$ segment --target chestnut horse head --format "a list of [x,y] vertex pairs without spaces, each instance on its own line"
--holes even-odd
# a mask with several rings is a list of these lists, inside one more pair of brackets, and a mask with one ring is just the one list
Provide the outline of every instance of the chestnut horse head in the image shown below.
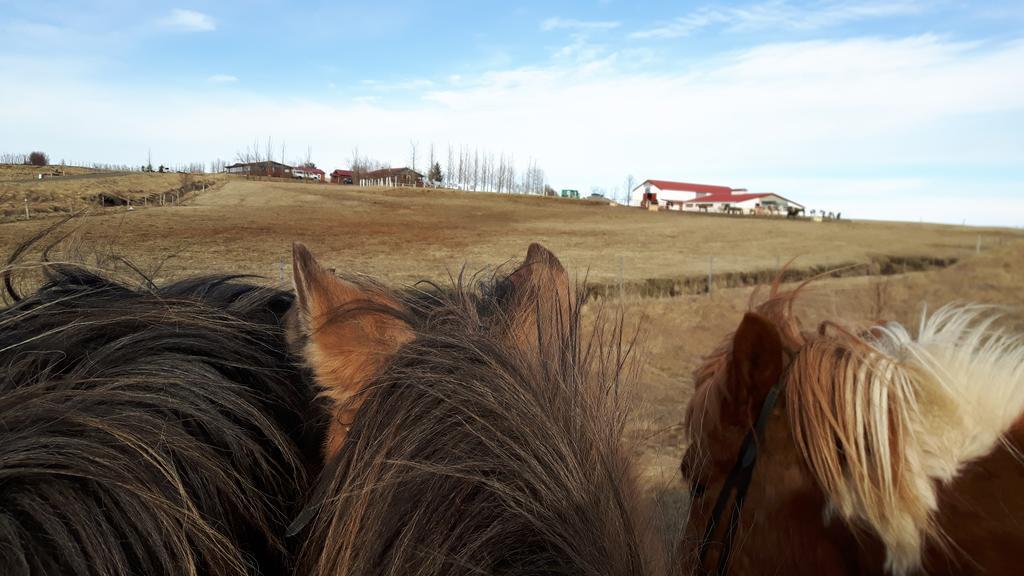
[[307,512],[295,522],[295,530],[304,530],[305,547],[300,560],[301,573],[320,575],[397,574],[420,576],[447,574],[643,575],[662,569],[627,450],[621,445],[625,418],[618,386],[627,387],[629,363],[580,335],[579,298],[558,258],[536,243],[516,270],[469,288],[460,280],[451,287],[393,291],[359,278],[339,278],[316,262],[302,245],[295,246],[296,337],[323,393],[330,401],[334,419],[325,452],[326,466]]
[[[1024,499],[1013,497],[995,505],[979,476],[969,474],[973,466],[1003,466],[1010,485],[1024,486],[1024,466],[998,453],[1017,450],[1006,442],[1024,410],[1024,346],[995,327],[999,317],[978,306],[947,307],[922,320],[916,339],[895,322],[853,328],[826,321],[813,332],[802,331],[792,311],[797,291],[780,294],[776,285],[767,301],[745,316],[737,330],[695,373],[695,393],[687,414],[691,441],[680,466],[693,494],[690,522],[679,553],[683,562],[704,574],[834,574],[942,572],[964,574],[965,566],[995,569],[1000,552],[976,546],[978,540],[1021,543],[1024,536],[1013,517],[1024,512]],[[985,525],[964,518],[985,516]]]

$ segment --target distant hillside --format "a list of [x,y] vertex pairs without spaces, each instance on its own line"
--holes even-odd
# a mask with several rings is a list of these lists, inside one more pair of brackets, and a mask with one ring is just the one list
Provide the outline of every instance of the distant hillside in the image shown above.
[[[161,204],[161,196],[165,203],[204,186],[219,186],[227,178],[221,175],[129,172],[114,172],[81,167],[39,167],[16,165],[0,165],[0,222],[25,218],[26,198],[30,215],[46,215],[114,205],[123,205],[129,202],[135,205]],[[44,178],[39,179],[39,174],[44,174]]]

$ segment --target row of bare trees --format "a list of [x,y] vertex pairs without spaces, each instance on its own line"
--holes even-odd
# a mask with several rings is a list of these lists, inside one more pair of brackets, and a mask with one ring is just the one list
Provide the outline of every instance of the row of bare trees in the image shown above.
[[[534,159],[529,159],[524,166],[517,168],[514,156],[503,152],[497,154],[488,150],[463,145],[456,147],[450,144],[442,158],[432,142],[428,149],[425,172],[430,185],[461,189],[502,193],[543,194],[546,187],[545,174]],[[410,142],[410,167],[418,171],[419,147],[418,142]]]
[[[282,141],[279,153],[271,137],[268,137],[264,146],[258,139],[254,139],[253,143],[236,153],[236,163],[255,165],[255,169],[250,168],[247,177],[273,176],[278,177],[284,176],[284,166],[288,165],[286,158],[287,148],[286,143]],[[312,160],[312,147],[307,147],[306,153],[303,159],[293,160],[292,165],[308,168],[316,168],[316,164]],[[225,164],[223,160],[218,159],[211,167],[220,169],[214,171],[223,171]]]
[[47,166],[50,161],[46,153],[39,151],[34,151],[27,154],[11,153],[4,153],[0,154],[0,164],[12,164],[38,166]]
[[[124,172],[144,172],[207,173],[207,163],[200,161],[170,165],[160,165],[155,168],[149,160],[146,165],[133,165],[110,163],[69,161],[62,159],[54,166],[71,166],[89,168],[97,170]],[[0,153],[0,164],[32,165],[41,167],[50,165],[50,159],[44,152],[34,152],[27,154]],[[219,159],[209,164],[209,172],[215,173],[223,171],[226,163]]]

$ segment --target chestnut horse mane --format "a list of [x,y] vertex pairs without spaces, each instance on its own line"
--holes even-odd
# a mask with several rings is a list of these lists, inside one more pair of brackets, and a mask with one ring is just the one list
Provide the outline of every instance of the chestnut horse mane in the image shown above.
[[552,355],[513,347],[487,327],[501,314],[509,285],[502,277],[467,284],[460,276],[447,286],[389,293],[403,308],[396,311],[415,333],[415,338],[401,347],[366,388],[358,414],[333,461],[328,463],[307,511],[296,523],[305,543],[298,568],[311,575],[399,574],[420,576],[450,574],[643,575],[665,568],[637,486],[629,452],[621,440],[628,420],[624,402],[637,370],[618,324],[592,338],[583,338],[578,307],[572,310],[568,330]]
[[[803,331],[793,309],[804,284],[783,293],[776,282],[766,300],[753,308],[777,327],[791,362],[785,382],[785,403],[789,425],[798,450],[826,496],[830,514],[836,514],[850,525],[874,531],[887,549],[886,569],[895,575],[907,574],[920,568],[924,544],[948,545],[935,520],[940,485],[953,481],[964,466],[996,449],[1024,410],[1024,341],[998,328],[1001,316],[995,307],[966,304],[948,305],[929,315],[923,313],[916,338],[895,321],[860,327],[825,321],[813,332]],[[730,351],[727,344],[715,352],[697,375],[697,384],[712,382],[725,369]],[[725,392],[705,385],[702,398],[711,407],[719,405],[713,395]]]

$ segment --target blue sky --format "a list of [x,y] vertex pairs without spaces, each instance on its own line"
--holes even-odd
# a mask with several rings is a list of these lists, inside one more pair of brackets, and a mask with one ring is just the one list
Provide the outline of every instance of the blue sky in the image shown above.
[[45,149],[57,160],[140,164],[150,148],[155,161],[170,164],[233,158],[255,139],[273,138],[293,161],[310,153],[321,168],[345,167],[355,146],[364,154],[399,166],[408,163],[411,142],[418,143],[421,159],[432,142],[442,156],[448,145],[466,145],[514,156],[519,167],[536,160],[555,188],[599,189],[621,196],[628,175],[721,184],[783,194],[810,206],[858,217],[1024,226],[1024,5],[1020,2],[769,0],[746,2],[537,2],[287,2],[265,1],[169,2],[0,0],[0,153]]

